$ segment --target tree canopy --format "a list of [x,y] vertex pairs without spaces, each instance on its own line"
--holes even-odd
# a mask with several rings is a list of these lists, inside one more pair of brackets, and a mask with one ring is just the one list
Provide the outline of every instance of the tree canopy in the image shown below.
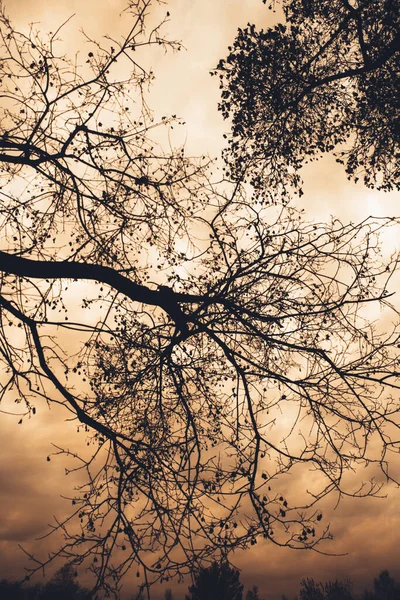
[[[61,404],[89,439],[82,451],[58,448],[57,453],[73,456],[86,481],[71,498],[71,517],[54,525],[65,540],[59,550],[34,564],[33,571],[57,557],[91,567],[96,589],[115,590],[126,573],[133,568],[142,587],[193,571],[219,557],[225,561],[232,550],[250,547],[261,539],[295,548],[312,548],[331,535],[317,502],[330,493],[360,496],[377,493],[381,487],[372,478],[370,482],[344,476],[362,465],[378,468],[390,480],[389,455],[398,451],[399,405],[398,315],[390,300],[389,284],[398,264],[397,254],[385,259],[380,253],[379,234],[395,220],[370,218],[358,224],[308,222],[276,192],[274,204],[266,204],[262,193],[249,191],[244,178],[217,182],[208,159],[187,157],[184,148],[169,147],[161,141],[178,119],[169,116],[156,123],[147,103],[146,90],[154,75],[141,66],[140,58],[149,46],[178,49],[179,45],[164,38],[161,27],[146,26],[151,0],[134,0],[128,6],[130,28],[122,39],[86,40],[88,53],[71,59],[59,51],[58,31],[45,38],[34,29],[16,31],[3,11],[0,17],[2,111],[0,120],[1,234],[0,352],[4,370],[1,400],[5,409],[16,401],[20,424],[47,403]],[[285,473],[313,472],[312,482],[304,493],[285,491]],[[382,309],[390,326],[381,330],[369,316],[372,309]]]
[[250,25],[239,30],[226,58],[220,61],[217,70],[222,90],[220,109],[224,117],[232,119],[232,130],[226,154],[230,175],[239,179],[246,177],[257,187],[300,187],[299,169],[305,163],[335,149],[338,162],[344,163],[349,177],[356,180],[361,177],[367,186],[385,190],[400,189],[399,154],[400,113],[398,75],[400,56],[400,29],[398,3],[394,0],[281,0],[287,22],[265,30]]
[[388,571],[384,570],[374,579],[373,586],[373,591],[366,590],[361,594],[357,594],[353,591],[353,587],[351,579],[339,580],[323,582],[308,578],[301,581],[299,595],[299,600],[398,600],[400,597],[400,587],[396,581],[390,576]]
[[337,580],[333,581],[329,581],[325,583],[317,582],[313,579],[303,579],[301,582],[301,586],[299,594],[299,600],[354,600],[354,593],[353,595],[351,580],[349,579],[342,581]]
[[209,567],[200,569],[195,575],[193,584],[189,588],[189,593],[186,597],[186,600],[242,600],[243,596],[243,586],[240,582],[239,571],[230,566],[227,562],[219,563],[215,561]]

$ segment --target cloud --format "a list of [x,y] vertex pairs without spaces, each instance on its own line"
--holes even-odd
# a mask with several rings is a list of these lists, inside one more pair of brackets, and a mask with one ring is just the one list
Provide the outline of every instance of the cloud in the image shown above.
[[1,505],[0,528],[0,577],[23,577],[23,569],[27,564],[27,558],[18,547],[19,544],[43,557],[53,545],[52,540],[41,540],[37,539],[49,532],[49,524],[54,524],[53,514],[62,519],[70,513],[70,503],[61,496],[72,497],[74,487],[78,482],[77,478],[65,476],[65,459],[53,456],[49,462],[47,458],[55,449],[51,442],[67,447],[75,442],[75,447],[83,443],[83,436],[77,436],[74,424],[65,422],[66,412],[60,408],[51,411],[38,403],[38,414],[19,425],[16,417],[3,414],[1,419],[0,472]]

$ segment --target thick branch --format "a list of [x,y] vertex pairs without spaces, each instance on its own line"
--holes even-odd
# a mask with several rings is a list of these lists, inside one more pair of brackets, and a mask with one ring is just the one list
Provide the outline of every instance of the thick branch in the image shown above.
[[134,282],[110,267],[93,264],[87,264],[78,262],[35,260],[23,258],[0,250],[0,270],[17,276],[38,279],[57,279],[92,280],[108,285],[133,301],[160,307],[168,314],[180,329],[185,328],[187,318],[180,307],[178,302],[200,302],[204,297],[187,294],[175,293],[172,289],[163,286],[158,290],[152,290],[145,286]]

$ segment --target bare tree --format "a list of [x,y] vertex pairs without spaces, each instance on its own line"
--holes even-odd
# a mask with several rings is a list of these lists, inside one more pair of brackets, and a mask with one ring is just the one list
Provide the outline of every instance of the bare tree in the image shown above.
[[[234,548],[247,548],[263,537],[274,544],[309,549],[330,535],[316,502],[331,493],[361,496],[379,492],[379,484],[344,479],[346,473],[366,464],[380,468],[389,479],[388,453],[398,451],[398,315],[389,302],[388,284],[398,264],[397,255],[385,261],[379,252],[379,234],[389,221],[371,218],[359,224],[306,223],[295,209],[253,198],[241,183],[212,182],[207,159],[190,159],[181,148],[163,152],[160,137],[172,120],[155,123],[145,101],[145,88],[153,76],[139,65],[142,51],[150,46],[179,47],[163,38],[159,27],[147,31],[146,18],[151,0],[130,2],[132,28],[123,39],[87,40],[89,52],[71,59],[58,54],[57,33],[43,40],[33,28],[26,33],[15,31],[3,11],[1,15],[2,62],[1,175],[1,358],[6,373],[1,398],[4,405],[17,396],[22,420],[41,403],[61,403],[92,441],[76,462],[88,482],[76,491],[71,518],[54,526],[65,535],[62,547],[48,559],[34,563],[32,571],[59,557],[71,563],[89,565],[95,576],[95,591],[101,586],[112,592],[129,569],[135,569],[144,590],[151,582],[185,574],[219,555],[224,560]],[[307,494],[284,492],[284,475],[293,469],[314,472]],[[390,328],[379,329],[367,315],[374,306],[385,309]]]

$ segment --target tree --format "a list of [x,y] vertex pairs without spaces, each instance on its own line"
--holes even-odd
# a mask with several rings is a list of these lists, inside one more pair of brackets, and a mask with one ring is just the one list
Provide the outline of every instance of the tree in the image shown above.
[[372,597],[377,600],[398,600],[400,597],[400,587],[390,575],[388,571],[384,570],[379,574],[378,578],[374,578],[374,589]]
[[354,600],[354,597],[352,589],[352,584],[350,579],[347,579],[343,581],[335,580],[334,582],[328,581],[324,586],[325,596],[327,600]]
[[76,580],[77,574],[75,567],[71,563],[67,563],[58,570],[53,577],[44,587],[40,597],[41,600],[52,600],[56,598],[59,600],[83,600],[89,598],[89,590],[82,588]]
[[313,579],[308,578],[301,581],[301,588],[299,594],[299,600],[324,600],[324,595],[323,584],[317,582]]
[[354,600],[354,596],[352,590],[352,584],[349,578],[343,581],[335,580],[337,581],[329,581],[325,583],[317,582],[313,579],[303,579],[301,582],[301,587],[299,595],[299,600]]
[[186,600],[242,600],[243,585],[240,584],[239,571],[233,568],[226,562],[219,563],[214,561],[210,567],[200,569],[195,573],[193,585],[189,587],[189,595],[186,596]]
[[0,581],[0,596],[2,600],[39,600],[41,597],[41,588],[39,585],[31,586],[22,585],[21,582],[11,581],[4,579]]
[[67,563],[57,571],[50,581],[44,585],[40,584],[29,585],[26,581],[22,583],[4,580],[0,581],[0,590],[2,600],[53,600],[56,598],[60,600],[84,600],[90,598],[89,590],[79,585],[76,580],[77,574],[73,565]]
[[254,585],[252,588],[247,591],[246,596],[246,600],[260,600],[258,592],[258,587]]
[[287,22],[265,30],[257,30],[253,24],[240,29],[226,59],[220,61],[217,70],[222,90],[220,109],[224,117],[232,119],[232,130],[226,155],[231,174],[238,179],[246,177],[256,186],[287,188],[289,182],[296,187],[300,186],[299,170],[303,164],[335,149],[338,162],[345,163],[348,176],[356,180],[362,175],[365,185],[385,190],[400,189],[399,154],[399,101],[397,77],[400,59],[399,12],[396,0],[361,0],[354,2],[347,0],[281,0]]
[[164,600],[173,600],[172,590],[169,588],[168,587],[165,591],[164,596]]
[[[378,235],[395,220],[368,219],[360,223],[306,223],[297,209],[283,205],[278,195],[271,206],[239,181],[214,183],[208,159],[186,157],[183,147],[163,151],[163,133],[180,120],[168,117],[156,123],[147,104],[146,88],[153,76],[139,62],[148,47],[180,48],[163,37],[159,27],[146,29],[150,0],[133,0],[128,6],[132,27],[123,39],[87,40],[87,56],[71,60],[59,53],[56,32],[44,40],[34,28],[19,33],[1,12],[3,111],[0,122],[1,234],[0,351],[4,375],[1,399],[4,409],[17,402],[20,425],[42,405],[60,403],[88,439],[84,451],[56,448],[55,454],[72,456],[87,482],[73,494],[71,517],[53,527],[63,535],[64,544],[47,558],[36,557],[32,572],[57,559],[90,567],[95,579],[94,594],[101,586],[111,593],[130,568],[136,572],[141,588],[191,572],[218,557],[225,564],[231,550],[248,548],[261,540],[297,548],[314,548],[331,534],[316,503],[330,493],[360,496],[378,493],[373,466],[390,478],[389,455],[398,450],[398,317],[387,290],[399,258],[381,258]],[[287,472],[315,472],[307,493],[283,492]],[[392,325],[383,332],[368,316],[374,308],[382,309]],[[370,466],[371,483],[343,476],[362,465]]]

